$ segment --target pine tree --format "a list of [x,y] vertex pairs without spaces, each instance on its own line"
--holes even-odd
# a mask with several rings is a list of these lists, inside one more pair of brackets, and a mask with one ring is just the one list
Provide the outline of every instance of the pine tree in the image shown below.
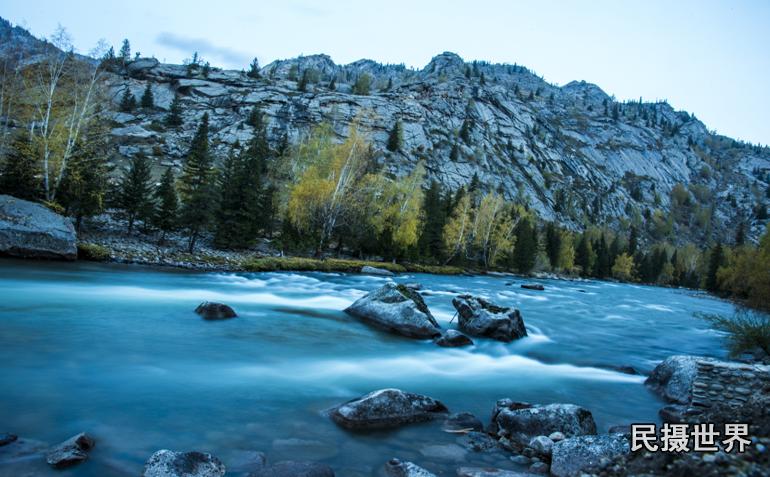
[[170,104],[169,113],[166,118],[166,124],[171,127],[177,127],[183,124],[183,120],[181,114],[182,109],[180,100],[179,96],[175,94],[174,98]]
[[537,235],[529,218],[525,217],[520,221],[515,230],[516,241],[513,253],[513,264],[519,273],[528,273],[534,266],[538,250]]
[[705,288],[711,292],[716,292],[719,290],[718,273],[720,267],[724,265],[725,257],[723,248],[721,243],[717,241],[717,244],[713,247],[710,255],[707,273],[705,283]]
[[403,129],[402,124],[400,120],[396,120],[390,133],[386,146],[389,151],[394,152],[400,150],[402,142],[403,134]]
[[189,253],[193,253],[196,243],[200,236],[211,223],[216,203],[216,193],[215,186],[216,172],[213,166],[213,159],[209,150],[208,129],[209,116],[205,113],[192,141],[179,185],[180,198],[182,203],[180,221],[187,231]]
[[[450,207],[447,206],[446,199],[442,198],[441,187],[437,181],[432,180],[429,187],[423,197],[423,201],[422,208],[424,217],[424,221],[418,245],[422,255],[427,258],[439,262],[443,260],[443,249],[444,243],[443,230],[446,223],[448,214]],[[451,203],[451,194],[449,198]]]
[[596,259],[594,266],[593,275],[599,278],[604,278],[610,275],[612,264],[605,236],[602,234],[598,242],[595,243]]
[[737,246],[741,246],[745,244],[745,222],[741,221],[738,226],[735,237],[735,245]]
[[38,174],[40,173],[34,149],[25,130],[14,136],[11,145],[10,150],[7,154],[0,170],[0,194],[6,194],[17,198],[34,201],[41,197],[41,184]]
[[140,102],[142,108],[149,109],[154,108],[154,98],[150,82],[148,81]]
[[459,149],[457,145],[458,144],[453,144],[450,154],[450,161],[455,162],[459,159]]
[[471,140],[470,133],[472,126],[472,119],[466,118],[463,122],[460,132],[460,137],[466,144],[470,144]]
[[128,222],[127,234],[131,234],[136,220],[140,220],[147,224],[152,217],[153,204],[152,197],[152,191],[153,187],[149,160],[142,154],[137,154],[132,160],[129,168],[121,179],[118,189],[116,204]]
[[118,58],[121,62],[124,65],[131,60],[131,51],[130,44],[128,39],[124,39],[120,50]]
[[127,86],[124,90],[120,103],[119,107],[122,112],[133,112],[136,107],[136,99]]
[[167,233],[176,229],[178,208],[178,199],[176,189],[175,180],[172,169],[169,166],[164,173],[159,186],[156,190],[154,196],[156,207],[153,224],[161,231],[160,243],[163,243]]
[[248,76],[252,78],[257,79],[261,78],[261,76],[258,59],[255,57],[250,64],[249,69],[248,73],[247,71],[247,76]]
[[251,110],[246,122],[248,125],[252,126],[255,130],[259,130],[263,128],[263,114],[258,106],[254,106]]
[[583,276],[589,276],[591,271],[592,253],[592,248],[585,233],[581,237],[575,252],[575,263],[581,268]]
[[391,91],[393,87],[393,82],[391,77],[389,77],[388,80],[388,82],[386,86],[383,91]]
[[637,250],[638,246],[638,232],[636,227],[632,225],[630,228],[629,236],[628,249],[628,253],[630,256],[634,256]]
[[558,228],[551,222],[546,225],[545,236],[546,253],[550,261],[551,268],[557,269],[561,250],[561,234]]
[[302,75],[298,84],[298,90],[302,92],[306,92],[308,84],[309,84],[308,69],[305,69],[302,74]]
[[204,78],[208,78],[211,70],[210,62],[206,61],[203,66],[201,70],[201,73]]
[[357,79],[352,88],[352,93],[358,95],[370,95],[371,80],[371,76],[366,73],[362,73]]
[[328,89],[331,91],[336,91],[336,79],[333,77],[330,82],[328,86]]

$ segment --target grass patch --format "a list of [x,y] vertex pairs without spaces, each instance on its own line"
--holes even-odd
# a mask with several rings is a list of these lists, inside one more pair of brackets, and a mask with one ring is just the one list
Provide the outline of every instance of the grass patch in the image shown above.
[[298,257],[265,257],[245,261],[244,266],[245,270],[253,272],[284,271],[308,271],[331,272],[360,272],[361,267],[368,265],[374,267],[386,269],[395,273],[399,273],[407,271],[405,267],[399,264],[359,260],[337,259],[321,259]]
[[428,265],[408,263],[404,265],[407,271],[415,273],[423,273],[445,275],[458,275],[464,273],[464,269],[455,266],[437,265]]
[[110,259],[110,250],[104,246],[92,243],[77,243],[77,253],[78,259],[82,260],[102,262]]

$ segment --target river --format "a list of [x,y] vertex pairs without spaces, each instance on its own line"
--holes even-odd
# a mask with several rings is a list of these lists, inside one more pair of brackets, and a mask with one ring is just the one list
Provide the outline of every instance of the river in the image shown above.
[[[452,296],[465,291],[520,309],[530,336],[511,344],[479,339],[473,348],[450,349],[377,331],[340,311],[356,299],[389,279],[362,275],[307,273],[201,273],[110,264],[0,261],[0,421],[4,431],[53,443],[87,430],[98,441],[87,462],[56,475],[109,477],[140,474],[144,461],[159,448],[208,451],[228,463],[237,461],[240,449],[265,451],[269,462],[289,459],[326,461],[340,477],[381,475],[382,465],[392,457],[411,460],[441,475],[453,475],[457,465],[487,465],[522,471],[503,453],[476,453],[459,450],[456,435],[440,431],[440,423],[415,425],[388,432],[350,433],[339,428],[321,413],[324,409],[376,389],[390,387],[426,394],[444,402],[452,412],[470,411],[486,423],[496,400],[504,397],[535,403],[569,402],[591,409],[601,433],[611,425],[656,421],[661,401],[643,387],[643,377],[614,372],[613,367],[631,366],[647,374],[657,362],[675,353],[725,357],[721,336],[693,313],[732,313],[732,304],[690,291],[627,284],[540,280],[546,291],[522,290],[514,277],[399,275],[395,282],[421,282],[427,305],[444,327],[453,318]],[[203,300],[225,301],[241,316],[228,321],[206,322],[192,311]],[[0,475],[16,475],[13,470],[0,468]],[[34,472],[37,463],[24,464]]]

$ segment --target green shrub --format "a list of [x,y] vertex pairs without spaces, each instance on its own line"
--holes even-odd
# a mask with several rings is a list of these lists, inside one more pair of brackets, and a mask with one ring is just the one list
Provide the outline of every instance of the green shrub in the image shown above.
[[110,250],[104,246],[92,243],[78,243],[77,247],[78,251],[78,259],[90,261],[106,261],[110,259]]
[[763,351],[766,356],[770,356],[770,315],[760,312],[744,309],[739,309],[732,318],[713,314],[703,314],[699,316],[709,321],[714,328],[726,332],[727,345],[731,357],[737,357],[746,353],[753,353],[758,349]]

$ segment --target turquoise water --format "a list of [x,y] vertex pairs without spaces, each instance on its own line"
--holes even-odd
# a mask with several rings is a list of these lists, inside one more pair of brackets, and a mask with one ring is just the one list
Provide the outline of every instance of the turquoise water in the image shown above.
[[[484,296],[499,304],[519,307],[531,336],[510,344],[478,339],[475,348],[448,349],[383,333],[354,320],[341,311],[354,300],[385,282],[386,278],[344,274],[280,273],[241,274],[184,272],[118,265],[1,261],[0,265],[0,431],[54,443],[83,430],[93,434],[98,443],[87,463],[56,475],[110,476],[139,475],[144,461],[158,448],[209,451],[228,463],[239,450],[261,450],[270,460],[317,460],[329,463],[340,477],[381,475],[383,464],[392,457],[411,460],[441,475],[453,475],[460,458],[463,465],[490,465],[517,470],[504,453],[457,453],[456,435],[442,432],[436,422],[388,432],[352,434],[338,428],[321,413],[330,406],[382,387],[396,387],[441,399],[453,412],[471,411],[486,423],[495,400],[505,397],[537,403],[570,402],[590,408],[601,432],[612,425],[655,420],[661,402],[642,385],[643,377],[617,373],[611,367],[626,365],[648,373],[657,362],[674,353],[724,356],[721,337],[692,313],[732,313],[731,304],[689,291],[602,282],[539,281],[547,288],[542,292],[519,289],[520,280],[508,277],[401,275],[395,281],[422,283],[427,305],[444,326],[453,318],[452,296],[463,291]],[[237,309],[238,319],[206,323],[191,311],[203,300],[223,301]],[[0,475],[17,475],[9,468],[0,467]]]

